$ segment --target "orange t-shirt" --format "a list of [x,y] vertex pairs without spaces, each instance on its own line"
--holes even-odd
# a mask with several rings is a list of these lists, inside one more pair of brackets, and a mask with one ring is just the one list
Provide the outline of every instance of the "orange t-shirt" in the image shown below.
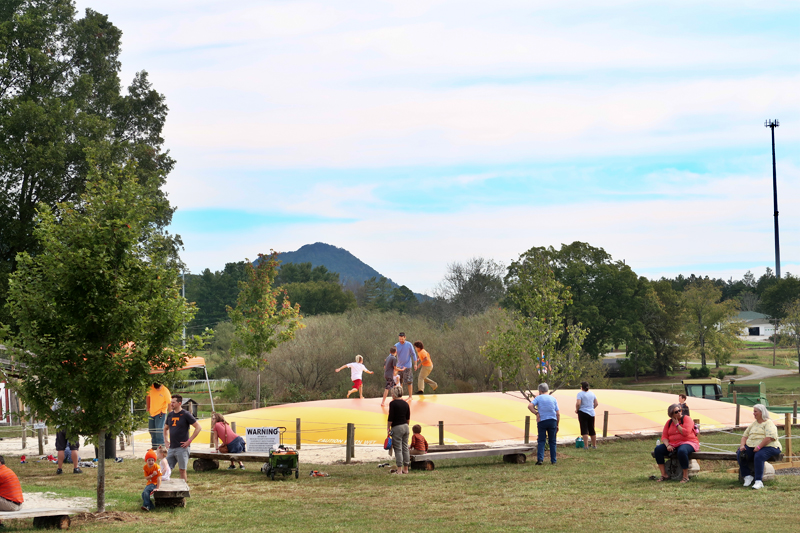
[[412,449],[428,452],[428,444],[425,438],[420,434],[413,434],[410,447]]
[[10,469],[6,465],[0,464],[0,497],[4,498],[7,500],[20,504],[24,502],[23,494],[19,480],[16,474]]
[[[146,462],[143,468],[146,480],[146,484],[151,484],[158,485],[162,474],[157,462],[151,468]],[[147,479],[147,477],[151,475],[154,471],[159,473],[156,477],[152,479]]]
[[421,366],[432,366],[432,362],[431,358],[429,354],[426,350],[423,349],[418,352],[418,356],[421,362]]

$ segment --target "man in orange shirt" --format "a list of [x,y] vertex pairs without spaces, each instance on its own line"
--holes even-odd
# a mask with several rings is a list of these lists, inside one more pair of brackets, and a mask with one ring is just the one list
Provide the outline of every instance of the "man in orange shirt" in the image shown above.
[[154,382],[148,392],[146,399],[146,406],[149,416],[149,420],[148,424],[151,437],[151,448],[156,450],[158,446],[164,444],[163,433],[164,423],[166,415],[170,408],[171,395],[169,390],[165,386],[158,382]]
[[[5,465],[4,457],[0,455],[0,512],[11,512],[19,510],[24,500],[19,480],[16,474]],[[3,524],[0,521],[0,526]]]

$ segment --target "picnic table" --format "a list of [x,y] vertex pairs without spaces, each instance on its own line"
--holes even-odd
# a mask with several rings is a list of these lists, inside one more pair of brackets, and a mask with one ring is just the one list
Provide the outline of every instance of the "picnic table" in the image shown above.
[[504,462],[518,464],[522,464],[526,462],[526,455],[536,450],[536,446],[525,445],[527,446],[507,447],[489,447],[477,449],[446,451],[430,451],[423,455],[414,455],[410,456],[411,464],[411,469],[418,470],[435,470],[435,461],[447,459],[455,459],[490,456],[502,455]]
[[0,514],[0,519],[5,520],[33,518],[33,526],[37,528],[58,529],[69,529],[71,522],[70,515],[87,512],[90,510],[84,508],[63,508],[59,509],[49,508],[33,508],[10,512],[4,512]]

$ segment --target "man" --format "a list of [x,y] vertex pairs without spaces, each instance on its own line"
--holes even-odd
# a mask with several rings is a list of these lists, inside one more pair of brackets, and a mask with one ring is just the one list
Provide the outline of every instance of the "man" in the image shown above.
[[[63,472],[63,465],[65,458],[65,452],[68,445],[70,449],[70,460],[72,461],[74,474],[83,474],[82,470],[79,466],[80,460],[79,452],[80,442],[80,436],[73,441],[69,440],[66,434],[66,430],[57,430],[55,445],[57,452],[57,468],[56,475],[61,475]],[[53,412],[61,409],[61,404],[60,400],[56,399],[52,407]]]
[[545,442],[549,443],[551,463],[555,465],[557,461],[556,446],[556,436],[560,422],[560,413],[557,401],[552,395],[548,394],[549,388],[547,383],[541,383],[538,387],[539,395],[534,398],[528,405],[528,409],[537,416],[538,439],[537,442],[537,460],[536,465],[543,465],[544,456]]
[[[418,366],[418,360],[416,352],[410,342],[406,342],[406,337],[404,332],[399,332],[399,342],[395,344],[397,360],[397,366],[404,369],[399,372],[400,378],[400,386],[408,385],[408,401],[411,401],[413,392],[413,370],[417,370]],[[412,369],[412,357],[414,369]]]
[[[0,512],[10,512],[19,511],[24,500],[19,480],[16,474],[5,465],[4,457],[0,455]],[[1,521],[0,527],[3,527]]]
[[154,451],[159,445],[164,444],[163,437],[163,428],[166,415],[170,408],[171,395],[169,390],[159,382],[154,382],[151,386],[146,397],[146,405],[149,415],[149,420],[148,424],[151,437],[151,447]]
[[[163,432],[165,443],[168,447],[167,462],[173,471],[177,463],[181,479],[187,482],[187,467],[189,459],[191,442],[197,437],[201,430],[200,424],[192,414],[182,408],[182,396],[176,394],[171,396],[170,411],[166,417]],[[188,430],[192,425],[195,429],[190,438]]]

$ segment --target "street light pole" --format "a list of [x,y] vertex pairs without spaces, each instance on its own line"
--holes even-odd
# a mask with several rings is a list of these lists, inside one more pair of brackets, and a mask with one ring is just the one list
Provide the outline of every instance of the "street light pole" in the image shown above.
[[774,220],[775,251],[776,273],[776,278],[781,279],[780,266],[779,230],[778,217],[778,208],[777,189],[776,170],[775,147],[775,138],[774,134],[775,128],[780,126],[778,120],[766,120],[764,126],[771,129],[772,143],[772,155],[773,177]]

